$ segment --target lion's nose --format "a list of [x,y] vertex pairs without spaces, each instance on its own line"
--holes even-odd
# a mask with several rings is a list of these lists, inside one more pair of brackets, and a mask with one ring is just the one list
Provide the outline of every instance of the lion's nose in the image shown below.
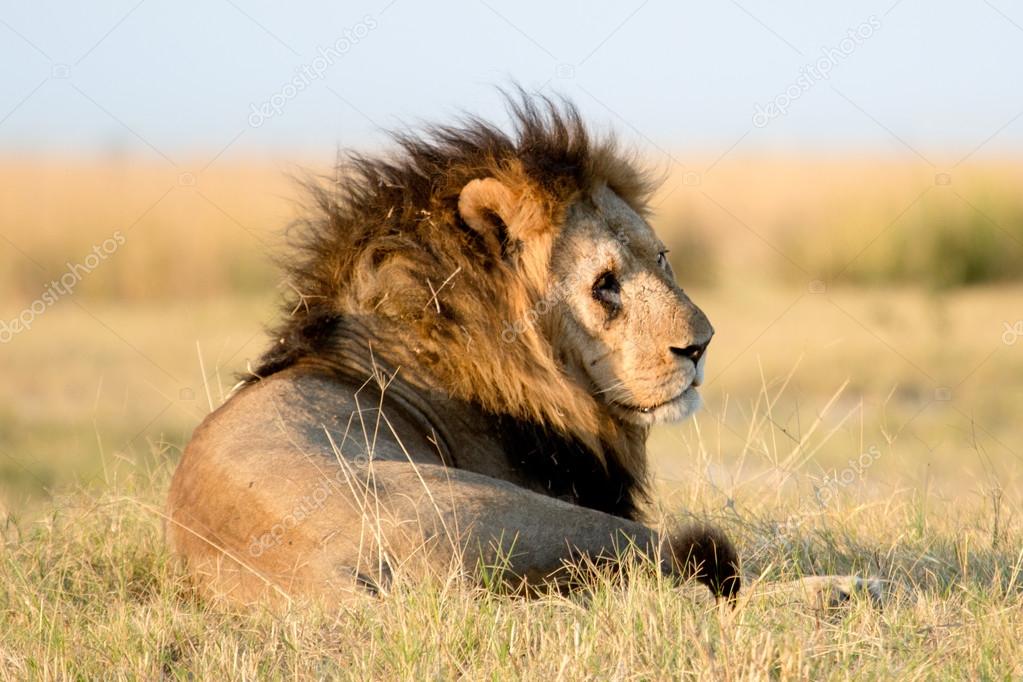
[[671,352],[676,355],[688,358],[695,364],[700,360],[709,345],[710,339],[700,344],[695,344],[684,347],[671,347]]

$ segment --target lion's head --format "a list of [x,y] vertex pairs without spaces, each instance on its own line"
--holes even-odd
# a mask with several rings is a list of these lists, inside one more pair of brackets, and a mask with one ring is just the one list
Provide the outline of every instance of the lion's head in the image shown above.
[[[620,419],[642,425],[685,418],[700,405],[696,388],[703,379],[706,349],[714,332],[708,320],[677,285],[663,245],[641,214],[604,182],[596,182],[562,204],[558,224],[529,210],[530,202],[496,178],[474,179],[460,192],[459,211],[462,219],[482,234],[510,233],[529,251],[533,239],[550,251],[544,267],[537,274],[536,288],[543,293],[524,318],[503,332],[505,341],[512,341],[529,325],[539,326],[546,342],[551,345],[562,368]],[[540,237],[553,234],[549,245]]]
[[297,232],[302,255],[289,267],[291,289],[296,292],[276,341],[255,373],[262,376],[311,358],[322,366],[371,346],[375,357],[401,369],[409,379],[492,413],[557,431],[582,443],[601,457],[635,458],[635,443],[653,422],[680,419],[696,409],[706,347],[713,333],[710,322],[677,286],[663,246],[645,220],[652,182],[610,138],[593,140],[573,107],[520,94],[509,106],[515,126],[512,135],[474,118],[457,125],[395,135],[401,152],[386,158],[350,155],[343,164],[342,181],[312,186],[317,207]]

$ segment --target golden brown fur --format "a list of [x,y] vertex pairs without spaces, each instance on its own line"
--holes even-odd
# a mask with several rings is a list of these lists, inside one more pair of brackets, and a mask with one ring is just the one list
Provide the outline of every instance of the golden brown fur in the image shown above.
[[[594,434],[604,433],[616,456],[631,457],[600,401],[565,375],[543,330],[529,325],[514,344],[505,343],[507,324],[525,318],[550,287],[550,254],[556,227],[563,221],[566,206],[603,184],[643,217],[654,184],[611,139],[593,141],[574,108],[523,98],[511,111],[517,128],[511,136],[480,120],[468,119],[463,126],[430,128],[423,134],[397,134],[402,154],[383,159],[352,154],[341,165],[343,181],[332,186],[308,185],[315,202],[311,217],[295,228],[300,258],[287,266],[293,291],[301,292],[282,306],[288,313],[276,336],[284,340],[269,351],[255,374],[264,376],[305,356],[318,354],[316,344],[329,343],[330,321],[344,315],[373,316],[379,352],[400,355],[409,347],[416,354],[397,363],[430,372],[429,380],[459,399],[477,403],[489,411],[552,427],[588,443],[600,457],[604,453]],[[514,197],[516,235],[480,234],[466,227],[457,208],[464,186],[481,178],[496,178]],[[513,260],[503,251],[518,248]]]
[[[438,570],[454,560],[467,570],[516,544],[507,569],[518,581],[558,580],[563,563],[579,555],[607,559],[623,541],[658,556],[669,573],[699,577],[717,594],[735,595],[739,582],[735,551],[721,532],[702,527],[663,538],[642,522],[640,510],[647,480],[645,441],[651,423],[682,418],[695,409],[711,323],[676,285],[661,244],[645,221],[651,182],[611,140],[592,140],[573,107],[522,96],[512,104],[513,134],[477,120],[396,136],[400,152],[387,158],[351,155],[337,184],[310,186],[316,205],[295,232],[298,254],[287,267],[293,296],[269,349],[243,388],[198,428],[175,476],[169,500],[169,539],[204,589],[248,601],[272,586],[280,592],[330,594],[347,589],[378,589],[414,559]],[[296,503],[322,490],[324,499],[294,522]]]

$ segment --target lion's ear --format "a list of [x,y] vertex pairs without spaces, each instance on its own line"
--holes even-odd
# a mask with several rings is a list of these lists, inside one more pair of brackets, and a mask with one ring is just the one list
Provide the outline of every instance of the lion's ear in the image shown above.
[[516,206],[515,197],[505,184],[494,178],[473,179],[461,190],[458,203],[458,211],[463,221],[487,240],[496,239],[498,244],[504,243],[508,236],[508,227],[514,217]]

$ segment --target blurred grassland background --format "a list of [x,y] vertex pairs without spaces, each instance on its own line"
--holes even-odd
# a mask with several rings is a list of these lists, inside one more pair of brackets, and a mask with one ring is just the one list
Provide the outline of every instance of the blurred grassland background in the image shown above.
[[[1023,675],[1023,428],[1023,57],[1023,13],[1011,2],[780,3],[755,0],[709,3],[395,2],[391,0],[177,3],[102,0],[88,3],[4,3],[0,16],[0,679],[682,679],[1020,679]],[[660,508],[672,521],[693,517],[720,526],[738,544],[745,583],[847,573],[879,576],[889,592],[883,608],[858,600],[835,613],[769,601],[726,612],[648,571],[627,586],[601,581],[578,594],[524,601],[482,591],[455,576],[439,585],[417,583],[348,609],[238,610],[197,597],[164,544],[162,511],[170,476],[193,429],[229,393],[237,374],[262,351],[284,286],[273,261],[303,198],[290,177],[308,170],[327,174],[334,145],[376,152],[390,130],[422,120],[449,122],[462,111],[505,122],[494,85],[517,82],[530,91],[568,96],[597,130],[612,128],[665,178],[651,221],[668,245],[678,280],[715,324],[700,413],[683,423],[656,427],[649,442]],[[53,295],[50,282],[94,260],[70,294]],[[8,325],[21,316],[31,328],[12,334]]]
[[459,580],[397,587],[386,598],[344,608],[237,611],[197,598],[164,545],[162,510],[171,473],[194,426],[225,397],[239,371],[262,350],[283,284],[272,262],[302,199],[290,177],[303,167],[238,157],[186,172],[136,158],[82,159],[38,156],[0,160],[0,321],[8,322],[44,295],[50,283],[120,232],[123,243],[0,350],[0,678],[154,678],[551,679],[660,678],[755,679],[889,678],[996,679],[1023,672],[1019,503],[1023,497],[1019,417],[1023,400],[1023,274],[1020,184],[1023,164],[1009,160],[964,163],[944,175],[905,157],[741,156],[667,169],[653,222],[669,247],[678,279],[716,325],[700,413],[684,423],[654,428],[650,441],[659,510],[674,520],[692,515],[722,527],[739,546],[744,580],[784,581],[810,574],[869,574],[884,578],[889,597],[882,609],[859,600],[833,615],[772,599],[725,613],[707,604],[704,591],[676,588],[643,572],[626,589],[603,580],[576,597],[520,601],[473,589]]
[[[901,485],[924,485],[954,496],[993,482],[1017,495],[1020,491],[1019,411],[1023,401],[1023,338],[1015,345],[1013,326],[1023,315],[1023,166],[1013,159],[972,161],[942,173],[899,156],[734,156],[708,171],[701,162],[667,169],[652,222],[669,247],[678,278],[718,328],[709,358],[705,408],[695,422],[656,429],[650,448],[666,481],[704,475],[691,455],[698,439],[714,438],[726,487],[754,485],[765,470],[797,470],[817,481],[874,446],[887,453],[848,492],[878,485],[887,493]],[[235,374],[261,351],[282,283],[272,257],[281,253],[283,229],[299,210],[302,195],[290,176],[309,170],[330,173],[323,163],[283,165],[263,160],[231,159],[191,173],[130,157],[8,157],[0,161],[0,205],[5,241],[0,243],[0,297],[5,322],[38,299],[53,280],[119,229],[126,242],[0,351],[0,506],[29,518],[43,511],[50,493],[67,486],[97,487],[127,470],[167,469],[175,461],[192,428],[230,390]],[[773,437],[791,445],[750,442],[751,420],[766,419]],[[781,463],[775,453],[789,450],[794,458]]]

